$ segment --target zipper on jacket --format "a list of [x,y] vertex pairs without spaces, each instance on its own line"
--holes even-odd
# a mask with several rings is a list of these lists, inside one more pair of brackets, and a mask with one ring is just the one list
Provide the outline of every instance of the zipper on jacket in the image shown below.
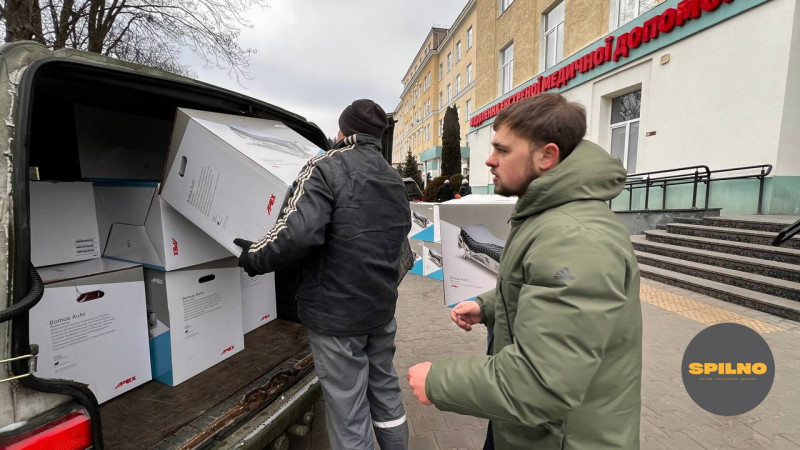
[[514,336],[510,326],[510,318],[506,302],[503,291],[503,279],[499,277],[500,286],[499,293],[500,291],[501,298],[506,315],[506,322],[509,335],[513,344],[514,341]]

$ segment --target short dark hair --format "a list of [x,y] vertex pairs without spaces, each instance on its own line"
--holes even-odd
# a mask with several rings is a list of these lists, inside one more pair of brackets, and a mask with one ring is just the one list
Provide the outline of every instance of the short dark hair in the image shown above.
[[559,161],[563,161],[573,150],[583,138],[586,132],[586,113],[584,107],[577,103],[569,101],[560,94],[550,93],[543,93],[520,101],[505,108],[497,116],[492,127],[495,131],[504,125],[518,135],[531,141],[539,146],[549,143],[555,143],[560,150]]

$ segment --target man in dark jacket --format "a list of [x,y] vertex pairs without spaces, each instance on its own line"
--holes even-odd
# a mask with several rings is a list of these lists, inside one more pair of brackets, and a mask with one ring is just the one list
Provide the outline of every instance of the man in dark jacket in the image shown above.
[[295,181],[292,194],[274,228],[262,239],[253,243],[239,239],[235,243],[244,248],[239,263],[251,276],[302,264],[302,280],[297,293],[299,320],[309,329],[309,339],[325,400],[328,435],[333,449],[373,449],[373,430],[381,449],[408,449],[408,428],[397,375],[393,363],[396,322],[394,318],[402,246],[410,229],[410,209],[405,187],[398,173],[382,158],[380,138],[387,125],[387,118],[382,108],[370,100],[357,100],[343,111],[339,119],[340,132],[334,148],[310,160]]
[[449,180],[445,180],[443,185],[439,189],[437,192],[437,202],[443,202],[448,201],[453,199],[454,197],[453,189],[451,188]]
[[462,185],[459,190],[459,195],[462,197],[469,195],[472,193],[471,187],[469,184],[467,179],[466,178],[462,180]]

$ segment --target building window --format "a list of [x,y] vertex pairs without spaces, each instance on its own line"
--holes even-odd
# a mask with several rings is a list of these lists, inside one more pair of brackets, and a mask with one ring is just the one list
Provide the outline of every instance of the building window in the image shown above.
[[472,48],[473,42],[473,30],[471,26],[467,31],[467,49],[470,50],[468,49]]
[[460,61],[461,57],[461,41],[458,41],[456,45],[456,60],[459,61]]
[[451,85],[449,83],[447,86],[447,102],[449,103],[452,99],[451,89]]
[[500,52],[500,95],[504,94],[510,91],[513,86],[513,43],[510,44]]
[[444,106],[443,99],[443,95],[441,91],[440,90],[439,97],[439,109],[440,109]]
[[499,0],[500,4],[500,10],[501,14],[507,10],[513,2],[515,0]]
[[452,57],[451,53],[448,53],[447,56],[446,60],[447,64],[447,70],[448,74],[451,70],[452,68]]
[[472,81],[472,64],[469,64],[466,69],[466,84],[469,85]]
[[443,121],[441,118],[438,122],[438,135],[441,137],[443,133]]
[[470,99],[469,98],[466,102],[465,107],[466,105],[466,117],[463,119],[466,121],[468,120],[470,115],[472,112],[472,100]]
[[565,3],[563,0],[549,12],[545,14],[545,31],[543,40],[545,43],[545,70],[550,68],[563,59],[564,24],[565,12]]
[[459,93],[461,90],[461,77],[459,73],[456,77],[456,93]]
[[439,66],[439,80],[442,80],[443,76],[443,63],[440,63]]
[[429,71],[425,78],[425,90],[429,89],[430,88],[431,76],[430,72]]
[[642,14],[653,8],[659,2],[656,0],[616,0],[618,4],[617,10],[616,8],[617,16],[616,26],[619,27],[623,25]]
[[460,119],[462,117],[461,113],[461,109],[459,105],[457,108],[456,106],[456,111],[457,119]]
[[610,153],[620,159],[629,173],[634,173],[636,168],[641,104],[641,89],[636,91],[613,98],[611,104],[610,135]]

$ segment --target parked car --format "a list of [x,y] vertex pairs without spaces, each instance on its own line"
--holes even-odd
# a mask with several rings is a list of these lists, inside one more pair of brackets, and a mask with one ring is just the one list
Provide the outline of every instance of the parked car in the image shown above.
[[409,201],[413,202],[417,202],[422,201],[423,195],[419,187],[415,181],[411,178],[403,178],[404,183],[407,191]]
[[[43,285],[29,258],[31,252],[28,184],[30,179],[81,181],[76,132],[76,106],[106,110],[111,117],[142,117],[145,123],[172,123],[178,107],[268,119],[279,120],[321,148],[328,149],[328,141],[320,128],[299,115],[261,101],[188,78],[98,55],[66,49],[53,52],[34,42],[19,42],[0,46],[0,114],[5,122],[0,131],[3,214],[0,219],[0,277],[6,285],[0,296],[0,448],[25,439],[37,440],[43,448],[77,448],[132,447],[187,448],[224,447],[263,448],[278,440],[286,440],[289,426],[294,434],[306,433],[313,417],[308,413],[321,394],[304,328],[295,322],[294,294],[298,277],[290,271],[277,273],[278,319],[245,336],[245,350],[173,388],[153,381],[100,405],[85,384],[67,380],[39,378],[33,374],[37,361],[37,345],[29,340],[28,310],[42,297]],[[158,151],[166,158],[170,132],[144,125],[133,135],[151,148],[125,148],[123,165],[137,159],[137,152]],[[161,170],[152,166],[149,155],[142,169],[156,174]],[[130,123],[119,119],[119,126],[130,133]],[[146,181],[159,181],[157,175]]]

